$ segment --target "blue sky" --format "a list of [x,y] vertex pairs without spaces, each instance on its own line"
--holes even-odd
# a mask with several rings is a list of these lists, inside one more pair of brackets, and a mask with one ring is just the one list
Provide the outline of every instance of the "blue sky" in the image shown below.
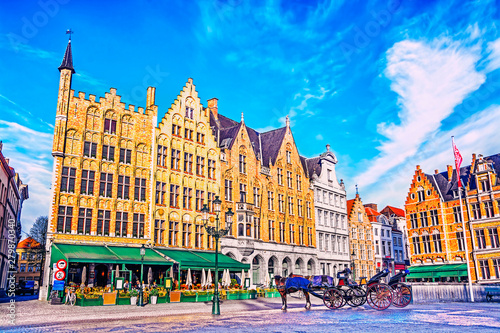
[[48,215],[52,167],[51,146],[56,107],[60,63],[67,43],[66,28],[75,31],[72,39],[74,66],[77,73],[73,80],[73,89],[101,96],[113,86],[125,103],[144,107],[147,85],[156,86],[160,115],[166,112],[189,77],[193,78],[202,102],[217,96],[221,113],[236,120],[244,111],[246,124],[262,131],[282,126],[286,115],[290,115],[294,136],[301,154],[311,158],[323,152],[328,142],[339,159],[337,174],[346,184],[349,198],[354,196],[357,183],[364,203],[375,202],[382,208],[387,204],[402,207],[417,163],[428,173],[453,163],[450,138],[453,134],[466,163],[470,163],[472,153],[494,154],[499,152],[500,72],[499,9],[495,1],[265,1],[222,0],[202,1],[129,1],[111,2],[56,0],[0,2],[0,138],[4,143],[3,152],[29,186],[30,196],[23,209],[23,227],[27,232],[37,216]]

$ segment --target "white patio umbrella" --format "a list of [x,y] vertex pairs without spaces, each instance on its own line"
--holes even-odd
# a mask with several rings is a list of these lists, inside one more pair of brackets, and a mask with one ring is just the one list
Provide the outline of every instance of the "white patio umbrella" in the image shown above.
[[171,267],[169,271],[169,277],[173,279],[174,278],[173,267]]
[[205,288],[206,286],[206,280],[205,271],[203,267],[201,275],[201,283],[200,283],[202,288]]
[[271,281],[270,282],[270,277],[268,273],[265,274],[264,284],[267,289],[270,285]]
[[221,284],[223,287],[227,287],[227,270],[223,270],[223,274],[221,280]]
[[148,274],[148,284],[150,285],[152,284],[153,276],[152,267],[149,267]]
[[85,284],[86,280],[87,270],[86,272],[86,267],[85,265],[82,271],[82,282],[80,283]]
[[212,280],[211,270],[209,268],[207,275],[207,280],[206,282],[207,288],[211,288]]
[[191,271],[189,267],[188,270],[186,280],[186,285],[189,290],[190,285],[191,287],[192,285],[192,280]]
[[242,269],[241,276],[240,286],[243,287],[244,285],[245,278],[245,274],[244,269]]
[[227,272],[226,275],[226,286],[229,287],[230,287],[231,283],[231,278],[230,273],[228,268],[226,271]]

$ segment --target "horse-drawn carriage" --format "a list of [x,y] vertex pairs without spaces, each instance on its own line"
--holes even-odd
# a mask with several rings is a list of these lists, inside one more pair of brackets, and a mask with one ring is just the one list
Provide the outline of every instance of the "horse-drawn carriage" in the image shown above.
[[308,279],[301,276],[291,276],[287,278],[275,277],[277,288],[282,297],[283,311],[287,308],[286,294],[298,291],[302,291],[306,298],[306,306],[307,310],[311,306],[309,294],[322,299],[325,306],[331,309],[337,309],[342,307],[346,304],[352,307],[360,306],[366,303],[376,310],[383,310],[387,308],[392,304],[397,307],[405,307],[411,302],[412,296],[411,287],[401,282],[401,279],[408,274],[408,270],[402,271],[391,278],[387,284],[381,280],[389,274],[389,270],[384,270],[376,274],[365,284],[366,278],[361,279],[361,283],[358,284],[349,278],[351,272],[349,267],[337,274],[338,284],[334,286],[334,278],[325,275],[319,276],[313,276]]

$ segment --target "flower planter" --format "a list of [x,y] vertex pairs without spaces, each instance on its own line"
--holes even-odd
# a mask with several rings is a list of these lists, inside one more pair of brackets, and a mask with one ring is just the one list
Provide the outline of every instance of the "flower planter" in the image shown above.
[[151,305],[152,304],[157,304],[157,302],[158,296],[150,296]]
[[244,291],[240,291],[239,296],[239,298],[237,298],[242,300],[244,299],[248,299],[249,297],[249,296],[248,292]]
[[81,306],[98,306],[102,305],[102,297],[94,298],[86,298],[82,297],[84,298],[77,298],[77,300],[75,304]]
[[180,302],[181,298],[181,292],[179,291],[171,291],[170,294],[170,303],[179,302]]
[[256,299],[257,297],[257,293],[255,292],[251,293],[248,293],[248,299]]
[[168,295],[166,294],[163,296],[158,296],[158,298],[157,303],[159,304],[166,303],[170,303],[170,299]]
[[234,292],[228,292],[227,295],[227,299],[230,300],[235,300],[240,299],[240,292],[238,291]]
[[130,297],[130,304],[132,305],[136,305],[137,303],[137,301],[138,297]]
[[130,305],[131,303],[130,298],[132,297],[117,297],[117,301],[116,304],[119,305]]
[[196,302],[197,295],[196,294],[192,295],[188,295],[182,294],[181,297],[180,302]]
[[197,293],[197,302],[202,302],[211,301],[213,297],[213,294],[204,293],[202,294]]

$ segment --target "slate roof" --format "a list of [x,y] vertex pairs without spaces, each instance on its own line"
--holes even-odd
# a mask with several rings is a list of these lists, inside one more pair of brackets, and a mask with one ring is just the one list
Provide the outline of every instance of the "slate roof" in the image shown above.
[[312,176],[309,172],[307,164],[307,158],[303,156],[299,156],[303,169],[306,175],[306,177],[310,178]]
[[321,166],[320,161],[321,157],[315,157],[306,160],[308,173],[310,178],[312,178],[313,174],[315,174],[318,176],[320,176],[321,172]]
[[[448,181],[448,170],[437,174],[424,174],[431,183],[436,190],[441,194],[443,201],[450,201],[455,199],[453,193],[453,192],[457,190],[458,186],[456,169],[453,169],[451,181]],[[473,178],[471,174],[471,165],[467,165],[460,168],[460,178],[464,187],[469,187],[469,190],[473,190],[477,188],[476,183]],[[493,168],[497,175],[500,174],[500,154],[496,154],[494,155],[482,158],[486,161],[493,164]]]
[[279,150],[281,147],[286,131],[286,127],[282,127],[271,131],[265,132],[261,134],[262,148],[262,156],[263,160],[262,162],[264,166],[269,167],[270,163],[275,164]]
[[73,67],[72,55],[71,46],[71,40],[69,40],[61,65],[58,68],[60,72],[63,69],[67,69],[71,70],[74,75],[75,71]]

